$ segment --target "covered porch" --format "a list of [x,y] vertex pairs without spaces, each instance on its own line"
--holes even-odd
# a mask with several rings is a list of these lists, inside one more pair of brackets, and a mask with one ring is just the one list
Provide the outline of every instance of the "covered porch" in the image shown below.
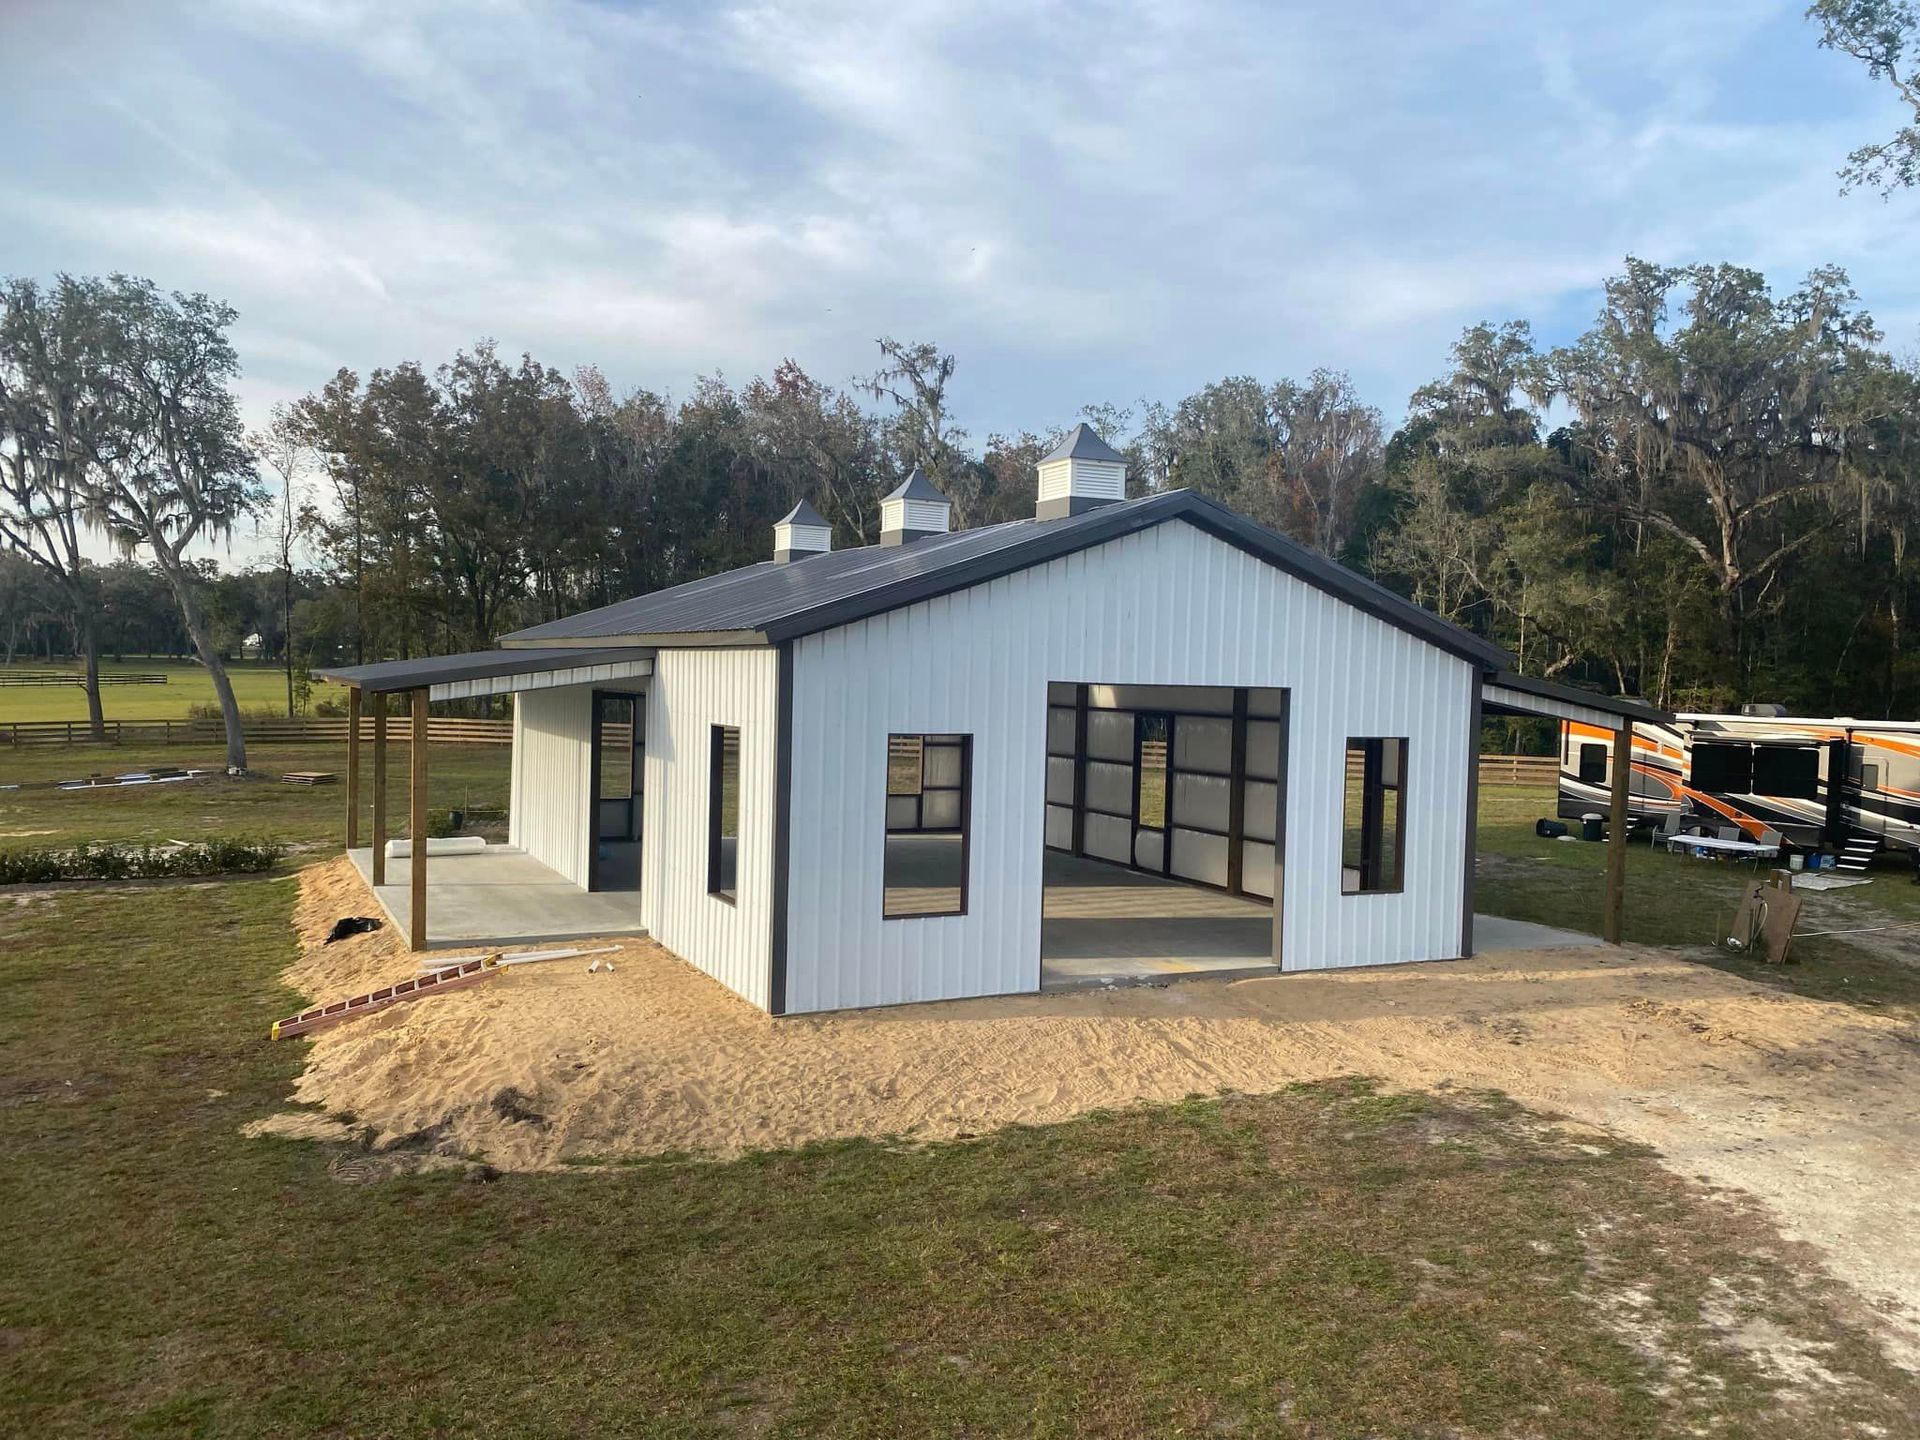
[[[324,670],[320,675],[349,686],[345,848],[391,920],[417,952],[435,946],[558,940],[589,936],[642,934],[637,887],[613,891],[575,882],[522,848],[494,845],[463,853],[435,854],[427,839],[430,789],[429,708],[433,702],[571,689],[591,696],[600,685],[635,687],[652,675],[654,652],[649,648],[562,646],[496,650]],[[405,725],[407,777],[406,854],[389,857],[389,720]],[[372,740],[370,832],[362,837],[363,741]],[[581,754],[583,785],[598,784],[598,721]],[[591,853],[596,805],[583,793],[578,849]],[[522,736],[516,719],[516,768]],[[592,775],[583,767],[591,755]]]
[[[1602,937],[1609,944],[1620,944],[1624,929],[1626,857],[1629,834],[1629,789],[1635,722],[1672,723],[1672,715],[1631,698],[1612,696],[1504,670],[1486,677],[1477,689],[1472,729],[1476,761],[1467,808],[1468,840],[1465,883],[1466,932],[1463,938],[1463,956],[1476,952],[1476,928],[1513,927],[1523,923],[1473,916],[1478,799],[1477,788],[1477,755],[1483,714],[1537,717],[1588,724],[1614,733],[1613,755],[1630,757],[1626,765],[1611,765]],[[1523,942],[1533,948],[1568,943],[1535,936]],[[1547,936],[1570,934],[1532,925]],[[1511,938],[1495,942],[1494,948],[1506,948]],[[1572,942],[1587,938],[1573,935]]]
[[[644,937],[638,890],[586,892],[520,849],[503,844],[467,853],[428,855],[426,867],[427,906],[424,945],[416,941],[414,949],[564,942],[596,937]],[[410,876],[401,881],[375,881],[372,849],[364,846],[347,852],[358,872],[367,880],[390,923],[409,936],[414,935]]]

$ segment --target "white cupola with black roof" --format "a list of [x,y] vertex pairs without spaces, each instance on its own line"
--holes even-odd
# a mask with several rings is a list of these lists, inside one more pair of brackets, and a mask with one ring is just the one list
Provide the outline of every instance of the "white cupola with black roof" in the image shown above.
[[1125,499],[1126,459],[1085,423],[1076,424],[1059,445],[1037,463],[1037,519],[1048,520],[1070,516]]
[[774,561],[783,564],[815,554],[831,552],[831,524],[802,498],[774,527]]
[[896,546],[950,532],[951,503],[927,478],[919,467],[915,466],[904,482],[883,498],[881,545]]

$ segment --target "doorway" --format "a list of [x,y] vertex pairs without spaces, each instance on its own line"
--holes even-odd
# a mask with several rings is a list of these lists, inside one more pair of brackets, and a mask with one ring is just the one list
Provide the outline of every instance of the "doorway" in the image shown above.
[[1287,695],[1281,689],[1056,683],[1049,686],[1041,954],[1041,988],[1164,980],[1184,976],[1271,973],[1279,964],[1275,907],[1283,849]]
[[593,891],[638,891],[641,883],[641,847],[643,816],[645,697],[639,694],[597,691],[593,693],[591,758],[592,844],[588,890]]

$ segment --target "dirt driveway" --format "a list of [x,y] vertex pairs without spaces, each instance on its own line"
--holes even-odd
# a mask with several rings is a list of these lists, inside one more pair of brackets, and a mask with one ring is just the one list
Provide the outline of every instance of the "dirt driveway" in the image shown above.
[[[587,974],[583,960],[525,966],[477,988],[386,1012],[317,1036],[293,1099],[354,1117],[384,1141],[426,1133],[442,1152],[482,1155],[501,1168],[536,1169],[592,1158],[679,1151],[719,1156],[848,1136],[959,1137],[1014,1123],[1047,1123],[1099,1108],[1358,1074],[1407,1088],[1481,1087],[1648,1143],[1680,1174],[1748,1192],[1768,1205],[1786,1236],[1820,1246],[1836,1274],[1888,1317],[1893,1358],[1920,1369],[1920,1033],[1912,1023],[1771,990],[1669,954],[1605,948],[1507,953],[1454,963],[963,1002],[771,1021],[654,945],[628,944],[609,973]],[[313,943],[359,884],[335,864],[305,871],[298,919],[307,952],[287,977],[300,990],[328,1000],[414,971],[387,931],[321,949]],[[263,1127],[313,1134],[312,1111]]]

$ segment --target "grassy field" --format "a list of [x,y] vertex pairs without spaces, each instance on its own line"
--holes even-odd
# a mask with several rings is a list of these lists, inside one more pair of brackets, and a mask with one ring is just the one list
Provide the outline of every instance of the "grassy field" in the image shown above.
[[[35,897],[0,910],[0,1384],[0,1433],[36,1435],[1238,1436],[1439,1435],[1815,1437],[1903,1431],[1920,1398],[1751,1214],[1663,1172],[1644,1152],[1590,1135],[1564,1136],[1489,1095],[1377,1096],[1362,1081],[1129,1112],[930,1147],[851,1142],[722,1163],[671,1160],[551,1176],[425,1173],[366,1183],[358,1149],[239,1136],[245,1122],[282,1108],[305,1045],[266,1043],[263,1023],[298,1003],[274,978],[290,956],[288,879]],[[1784,1326],[1856,1385],[1796,1402],[1705,1317],[1725,1295],[1745,1323]]]
[[[250,746],[249,761],[258,774],[243,781],[221,775],[224,751],[206,746],[0,748],[0,782],[25,784],[119,773],[152,763],[216,771],[209,780],[169,786],[66,792],[42,788],[0,791],[0,846],[56,844],[88,840],[192,839],[215,835],[275,838],[292,845],[343,843],[345,814],[345,744]],[[510,752],[506,746],[445,744],[429,747],[430,831],[443,834],[451,807],[461,807],[482,823],[466,827],[501,839],[508,796]],[[395,744],[390,755],[389,833],[405,833],[407,747]],[[278,775],[299,770],[333,771],[342,778],[332,786],[308,787],[283,783]],[[371,754],[363,748],[363,832],[371,816]]]
[[[1882,862],[1868,886],[1812,897],[1801,921],[1787,966],[1770,965],[1712,948],[1727,931],[1740,891],[1757,873],[1751,865],[1694,860],[1641,841],[1630,847],[1626,877],[1625,938],[1630,943],[1686,948],[1690,956],[1755,980],[1820,998],[1878,1007],[1920,1019],[1920,887],[1911,883],[1911,867],[1895,859]],[[1593,934],[1602,930],[1604,845],[1543,840],[1533,834],[1534,820],[1555,813],[1552,789],[1481,786],[1477,910]],[[1867,931],[1853,936],[1810,937],[1812,931],[1831,928]]]
[[[136,658],[123,661],[102,660],[101,674],[164,673],[168,678],[164,685],[140,684],[102,685],[102,708],[107,719],[184,719],[192,706],[211,706],[216,703],[212,683],[204,667],[193,661]],[[13,669],[21,672],[55,669],[72,672],[76,683],[63,686],[0,686],[0,721],[86,720],[86,699],[77,667],[68,662],[51,666],[19,658]],[[244,710],[268,710],[280,716],[286,713],[285,674],[277,662],[232,661],[227,666],[237,701]],[[315,680],[312,698],[316,702],[331,695],[344,698],[344,688]],[[0,678],[9,673],[0,666]]]

